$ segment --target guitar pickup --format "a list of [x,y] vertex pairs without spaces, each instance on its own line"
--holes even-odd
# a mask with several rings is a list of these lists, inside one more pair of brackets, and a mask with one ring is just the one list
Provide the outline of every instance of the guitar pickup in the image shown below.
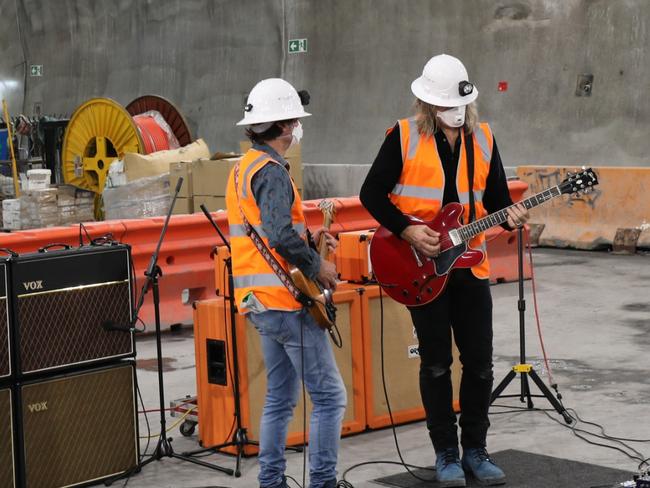
[[457,229],[451,229],[448,234],[453,246],[461,245],[463,241],[458,232]]

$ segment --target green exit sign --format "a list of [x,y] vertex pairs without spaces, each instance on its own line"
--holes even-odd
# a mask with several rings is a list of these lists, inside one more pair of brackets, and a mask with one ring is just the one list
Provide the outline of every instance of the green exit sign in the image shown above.
[[31,65],[30,68],[30,72],[31,76],[36,76],[38,77],[43,76],[43,65]]
[[290,39],[288,43],[288,53],[307,53],[307,39],[305,38],[303,39]]

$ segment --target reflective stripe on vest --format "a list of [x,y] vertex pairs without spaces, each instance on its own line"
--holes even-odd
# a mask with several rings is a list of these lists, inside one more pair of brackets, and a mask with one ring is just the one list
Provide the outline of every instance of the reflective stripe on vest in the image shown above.
[[395,195],[435,200],[441,200],[443,195],[442,190],[428,187],[409,185],[404,185],[397,183],[391,193]]
[[254,160],[246,169],[243,175],[240,174],[240,179],[241,177],[243,181],[242,194],[242,198],[248,198],[248,183],[247,185],[249,173],[255,168],[257,164],[265,160],[270,159],[267,153],[263,153],[259,157]]
[[281,281],[275,273],[268,274],[244,275],[232,277],[235,288],[259,287],[280,286],[284,287]]
[[[469,192],[458,192],[459,200],[460,203],[464,205],[469,203]],[[473,193],[474,193],[474,197],[475,203],[478,202],[482,202],[483,193],[485,193],[481,190],[474,190]]]

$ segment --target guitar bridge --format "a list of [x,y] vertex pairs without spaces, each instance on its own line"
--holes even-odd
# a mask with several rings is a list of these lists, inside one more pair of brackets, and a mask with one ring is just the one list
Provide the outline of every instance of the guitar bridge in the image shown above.
[[463,241],[459,234],[457,229],[451,229],[448,234],[453,246],[461,245]]

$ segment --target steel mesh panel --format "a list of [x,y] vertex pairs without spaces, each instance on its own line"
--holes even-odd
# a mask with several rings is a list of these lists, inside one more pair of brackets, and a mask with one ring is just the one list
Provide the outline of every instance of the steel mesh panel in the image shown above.
[[14,482],[13,438],[12,433],[11,397],[9,389],[0,390],[0,486],[5,487],[14,487]]
[[18,296],[17,311],[20,340],[20,368],[23,373],[128,354],[132,352],[131,334],[120,331],[107,331],[102,328],[102,323],[109,321],[119,324],[128,324],[130,319],[129,306],[130,287],[127,281],[45,293]]
[[4,377],[10,375],[10,353],[8,337],[8,322],[6,306],[6,298],[0,298],[0,377]]
[[134,391],[132,367],[128,365],[66,377],[26,386],[22,388],[22,404],[26,483],[27,488],[55,488],[99,479],[125,471],[136,464],[138,454],[136,449],[137,435],[134,416]]

